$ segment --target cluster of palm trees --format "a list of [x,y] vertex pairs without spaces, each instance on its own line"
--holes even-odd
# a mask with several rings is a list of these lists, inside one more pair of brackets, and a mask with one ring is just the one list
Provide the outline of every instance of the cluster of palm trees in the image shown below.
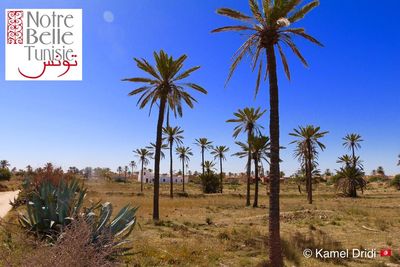
[[[162,143],[160,155],[163,160],[165,157],[163,150],[169,150],[169,158],[170,190],[170,196],[172,199],[174,194],[173,183],[173,163],[174,155],[173,157],[174,145],[176,145],[175,152],[179,159],[182,166],[182,191],[185,192],[185,181],[186,169],[190,161],[190,157],[194,155],[191,148],[183,145],[184,131],[179,127],[165,126],[162,130]],[[205,160],[205,153],[208,149],[215,160],[219,160],[220,172],[220,183],[221,185],[220,192],[223,192],[222,186],[223,182],[223,161],[226,160],[226,154],[230,149],[226,146],[212,146],[212,142],[206,138],[200,138],[195,140],[194,144],[199,146],[201,150],[201,156],[202,160],[201,163],[202,171],[203,176],[205,173],[209,174],[214,171],[215,162],[209,160]],[[152,142],[150,145],[144,148],[134,150],[135,155],[138,157],[141,168],[141,190],[143,193],[143,179],[144,167],[150,163],[150,159],[155,159],[154,154],[155,146]]]
[[[290,72],[287,60],[282,48],[283,44],[290,48],[303,64],[308,64],[293,41],[294,36],[301,37],[318,45],[323,45],[307,33],[303,28],[295,28],[290,25],[299,21],[310,11],[319,5],[319,1],[313,1],[301,7],[299,0],[262,0],[262,6],[255,0],[248,0],[252,15],[246,15],[241,12],[227,8],[218,9],[218,13],[236,20],[242,22],[242,25],[228,26],[216,29],[212,32],[235,31],[246,32],[248,38],[235,54],[228,78],[229,80],[239,63],[248,55],[252,58],[253,70],[257,68],[256,95],[259,89],[264,71],[264,79],[269,78],[270,114],[269,118],[270,138],[270,183],[269,228],[269,249],[270,265],[278,267],[283,266],[280,232],[279,182],[280,178],[279,155],[280,146],[279,141],[279,96],[276,57],[277,48],[286,74],[290,80]],[[185,102],[191,109],[195,100],[185,89],[190,88],[204,94],[208,92],[197,84],[182,81],[199,68],[198,66],[182,72],[183,64],[187,57],[186,54],[176,59],[162,51],[158,53],[154,53],[155,67],[144,59],[135,59],[138,68],[147,73],[148,77],[137,77],[123,80],[127,81],[147,84],[132,91],[130,95],[142,94],[138,102],[140,108],[158,106],[158,117],[154,158],[155,164],[153,208],[153,220],[159,220],[159,181],[162,139],[162,135],[165,113],[170,110],[176,115],[182,116],[182,106]],[[205,167],[203,161],[203,172]],[[266,62],[262,59],[266,58]],[[251,146],[249,150],[250,156]]]

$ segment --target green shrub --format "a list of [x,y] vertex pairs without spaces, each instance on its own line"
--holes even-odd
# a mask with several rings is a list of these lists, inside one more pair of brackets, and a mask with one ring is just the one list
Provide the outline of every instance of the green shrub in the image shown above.
[[219,176],[213,173],[205,173],[204,175],[200,175],[201,182],[202,186],[203,193],[216,193],[220,192],[220,180]]
[[381,176],[380,176],[373,176],[369,178],[368,181],[369,182],[383,182],[387,180],[383,177]]
[[1,168],[0,171],[0,181],[9,181],[11,178],[12,174],[9,170],[5,168]]
[[400,174],[396,175],[390,183],[391,186],[395,186],[399,191],[400,189]]

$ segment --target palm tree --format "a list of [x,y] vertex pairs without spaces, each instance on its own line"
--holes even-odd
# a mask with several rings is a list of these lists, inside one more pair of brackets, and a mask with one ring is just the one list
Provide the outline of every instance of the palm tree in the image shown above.
[[255,170],[254,172],[255,180],[255,194],[254,198],[253,207],[258,207],[258,203],[259,181],[259,174],[260,164],[262,165],[263,160],[269,163],[270,151],[270,141],[269,137],[261,135],[257,136],[251,135],[248,144],[241,142],[237,142],[235,143],[241,147],[242,151],[238,152],[232,155],[243,158],[247,156],[250,150],[251,160],[255,161],[254,162],[254,166]]
[[229,147],[225,146],[217,146],[213,148],[212,149],[211,154],[214,155],[214,159],[219,159],[220,167],[220,192],[223,193],[223,171],[222,164],[223,160],[226,160],[225,152],[226,154],[229,150]]
[[[266,110],[261,111],[260,107],[256,109],[247,107],[243,109],[244,110],[240,109],[234,113],[235,118],[226,121],[239,124],[234,128],[233,137],[236,139],[239,134],[243,132],[247,132],[247,140],[248,144],[251,136],[256,132],[260,135],[260,130],[264,128],[256,122],[265,114]],[[246,202],[246,206],[250,206],[250,190],[251,168],[251,153],[249,149],[247,168],[247,181]]]
[[125,166],[124,169],[124,179],[125,183],[127,179],[127,175],[129,170],[128,166]]
[[175,143],[179,145],[182,144],[183,136],[184,135],[182,135],[184,131],[179,127],[172,127],[168,126],[164,128],[163,129],[164,140],[165,138],[169,145],[170,155],[170,197],[173,198],[173,155],[172,157],[173,151],[173,144]]
[[148,149],[144,148],[140,149],[137,149],[133,151],[135,155],[139,158],[139,161],[141,165],[141,192],[143,192],[143,180],[144,170],[144,166],[146,166],[150,163],[149,158],[151,158],[153,154]]
[[[253,71],[258,64],[258,73],[256,83],[256,95],[259,89],[262,73],[264,68],[269,77],[270,105],[270,127],[271,149],[271,162],[270,169],[271,187],[269,213],[269,252],[270,265],[277,267],[283,266],[281,243],[280,239],[279,186],[279,176],[280,172],[279,165],[279,151],[280,147],[279,140],[279,105],[277,71],[275,49],[276,45],[280,54],[286,75],[290,78],[290,73],[288,64],[284,53],[281,44],[287,45],[302,62],[304,65],[308,65],[306,61],[295,44],[292,39],[293,36],[300,36],[318,45],[323,46],[315,38],[307,34],[303,28],[298,28],[288,27],[292,24],[300,20],[315,7],[319,5],[319,1],[313,1],[299,8],[301,1],[297,0],[289,1],[278,1],[262,0],[262,7],[258,5],[256,0],[249,0],[252,16],[248,16],[238,11],[227,8],[222,8],[217,11],[220,14],[241,21],[244,25],[234,26],[229,26],[216,29],[212,32],[235,31],[243,31],[248,33],[248,38],[235,54],[228,78],[228,81],[238,65],[247,54],[252,58],[253,66]],[[267,61],[265,66],[263,66],[262,54],[266,54]]]
[[399,159],[398,160],[397,166],[400,166],[400,153],[398,156]]
[[198,138],[200,139],[195,139],[195,144],[201,147],[202,161],[202,173],[204,176],[205,169],[205,165],[204,167],[205,162],[204,155],[205,150],[211,149],[212,147],[212,141],[210,141],[206,138]]
[[[154,156],[156,148],[156,147],[155,143],[151,142],[149,146],[146,146],[146,150],[147,148]],[[163,151],[164,150],[168,149],[168,145],[163,143],[161,146],[160,157],[162,159],[166,158],[165,157],[165,155]]]
[[5,169],[9,167],[10,165],[8,161],[6,160],[1,160],[0,163],[0,167],[1,169]]
[[153,220],[159,220],[159,187],[160,167],[162,140],[162,130],[166,108],[168,108],[180,116],[183,116],[182,101],[187,104],[190,108],[194,108],[194,102],[198,102],[184,88],[190,88],[207,95],[207,91],[197,84],[182,81],[190,75],[201,67],[198,66],[182,71],[183,65],[188,56],[183,55],[176,59],[161,50],[159,53],[154,52],[154,58],[157,65],[154,67],[144,59],[135,59],[138,68],[139,68],[149,75],[149,78],[129,78],[123,80],[138,83],[145,83],[146,85],[134,90],[128,94],[131,96],[141,94],[138,103],[141,109],[150,104],[150,112],[155,103],[158,106],[159,110],[156,134],[156,146],[154,160],[155,160],[154,175],[153,215]]
[[352,151],[352,156],[353,166],[356,166],[356,162],[355,150],[361,148],[361,146],[360,144],[363,140],[361,136],[361,135],[354,133],[350,134],[347,134],[343,139],[344,141],[343,146],[347,148]]
[[189,147],[180,146],[176,148],[176,153],[179,157],[181,161],[182,165],[182,171],[183,181],[182,179],[183,192],[185,192],[185,166],[190,160],[189,156],[194,156],[190,147]]
[[325,149],[325,145],[318,140],[325,136],[329,131],[320,132],[320,127],[316,127],[312,125],[308,125],[304,127],[300,126],[299,125],[299,129],[294,129],[295,132],[288,134],[299,139],[292,142],[296,144],[295,157],[297,157],[301,163],[302,167],[304,167],[306,175],[306,186],[308,194],[308,198],[309,204],[312,204],[312,174],[314,169],[317,165],[318,149],[319,147],[322,151]]
[[132,160],[131,162],[130,160],[130,164],[132,171],[132,175],[133,177],[134,169],[135,167],[136,169],[136,162]]
[[207,173],[207,175],[209,175],[213,172],[215,165],[215,163],[211,161],[205,161],[204,163],[204,167]]
[[120,165],[117,169],[118,175],[120,176],[122,172],[122,168]]
[[32,173],[33,171],[33,169],[31,165],[27,165],[26,168],[28,173]]

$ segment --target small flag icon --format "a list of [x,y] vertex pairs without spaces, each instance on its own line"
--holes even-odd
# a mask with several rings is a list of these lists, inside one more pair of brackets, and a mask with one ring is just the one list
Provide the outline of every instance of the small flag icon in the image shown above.
[[380,250],[380,256],[383,257],[388,256],[392,256],[392,250],[390,249],[384,249]]

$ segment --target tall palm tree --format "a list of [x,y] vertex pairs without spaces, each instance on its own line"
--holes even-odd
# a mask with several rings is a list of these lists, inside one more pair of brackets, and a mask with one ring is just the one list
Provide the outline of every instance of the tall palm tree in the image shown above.
[[204,167],[207,173],[207,175],[210,175],[213,171],[215,169],[214,166],[215,168],[215,163],[211,161],[205,161],[204,163]]
[[190,161],[190,157],[188,156],[194,156],[190,147],[188,147],[180,146],[176,148],[176,153],[179,157],[181,161],[182,165],[182,177],[183,175],[182,186],[183,192],[185,192],[185,165]]
[[202,161],[202,173],[204,176],[205,170],[205,165],[204,167],[205,162],[204,155],[205,150],[211,149],[212,147],[212,141],[210,141],[206,138],[198,138],[200,139],[195,139],[195,144],[201,147]]
[[164,138],[168,143],[169,144],[170,158],[170,197],[173,198],[173,147],[174,143],[178,144],[178,145],[182,144],[183,137],[183,133],[184,131],[179,127],[174,127],[168,126],[164,128],[163,127],[163,132]]
[[215,146],[217,147],[213,147],[211,153],[214,157],[214,159],[218,159],[219,160],[220,168],[220,193],[223,193],[223,171],[222,164],[223,160],[226,160],[226,158],[225,154],[229,151],[229,147],[225,146]]
[[319,147],[322,151],[325,149],[325,145],[318,140],[322,138],[329,132],[327,131],[320,131],[320,127],[316,127],[312,125],[308,125],[304,127],[299,126],[299,128],[294,130],[290,135],[297,138],[297,140],[290,142],[296,144],[295,157],[297,157],[301,163],[302,167],[304,167],[306,175],[306,186],[308,194],[308,198],[309,204],[312,204],[312,174],[314,169],[317,165],[318,149]]
[[[243,132],[247,132],[247,140],[248,144],[251,136],[255,133],[260,134],[260,130],[264,128],[256,122],[265,114],[266,110],[261,110],[261,108],[251,108],[245,107],[247,108],[241,109],[234,113],[235,118],[227,120],[227,122],[235,123],[239,124],[234,128],[233,137],[236,139],[239,134]],[[251,153],[249,149],[247,168],[247,181],[246,202],[246,206],[250,206],[250,191],[251,169]]]
[[[161,148],[160,154],[160,158],[163,159],[165,158],[165,153],[162,151],[168,149],[168,144],[162,143]],[[154,156],[156,148],[156,147],[155,143],[151,142],[150,145],[146,146],[146,150],[147,148]]]
[[154,160],[155,160],[154,175],[153,215],[153,220],[159,220],[159,186],[160,168],[162,137],[162,130],[166,108],[168,108],[181,117],[183,113],[182,106],[182,101],[187,104],[190,108],[194,108],[194,102],[198,102],[184,89],[190,88],[207,95],[207,90],[196,84],[182,81],[201,67],[198,66],[182,71],[183,65],[188,56],[183,55],[176,59],[161,50],[159,53],[154,52],[154,59],[157,66],[152,66],[147,60],[134,58],[138,67],[150,76],[146,78],[139,77],[124,79],[122,80],[138,83],[145,83],[146,85],[134,90],[128,94],[131,96],[141,94],[138,104],[141,109],[150,104],[150,112],[155,103],[159,107],[156,134],[156,146]]
[[136,162],[132,160],[131,162],[130,160],[130,164],[132,171],[132,175],[133,177],[134,169],[135,167],[136,169]]
[[10,165],[8,161],[6,160],[1,160],[0,163],[0,168],[4,169],[9,167]]
[[232,155],[243,158],[247,156],[249,151],[250,151],[251,158],[254,162],[254,166],[255,170],[254,172],[255,178],[255,193],[254,198],[253,207],[258,207],[258,203],[259,181],[259,174],[260,164],[262,165],[263,160],[270,164],[269,158],[270,156],[270,141],[269,137],[261,135],[257,136],[251,135],[248,144],[241,142],[236,142],[236,144],[240,146],[242,150]]
[[[280,191],[279,178],[280,174],[279,161],[279,106],[277,70],[276,62],[275,47],[277,47],[280,54],[286,75],[290,78],[290,73],[288,64],[284,53],[281,44],[287,45],[302,62],[305,66],[308,64],[293,41],[292,36],[300,36],[318,45],[323,46],[315,38],[307,34],[303,28],[294,28],[290,26],[301,19],[314,8],[319,5],[319,1],[313,1],[301,7],[300,6],[301,1],[297,0],[262,0],[262,6],[259,6],[256,0],[249,0],[252,16],[246,15],[238,11],[227,8],[222,8],[217,11],[220,14],[242,22],[242,25],[236,26],[229,26],[216,29],[212,32],[235,31],[239,31],[248,33],[248,38],[235,54],[228,78],[228,81],[238,65],[247,54],[252,58],[253,66],[253,71],[258,64],[258,73],[256,83],[256,95],[259,89],[262,73],[264,68],[269,77],[270,105],[270,119],[271,159],[270,169],[271,187],[269,211],[269,256],[270,264],[275,267],[281,267],[283,264],[280,236],[279,189]],[[263,65],[263,54],[267,56],[266,65]]]
[[150,163],[149,158],[151,158],[153,154],[148,149],[144,148],[140,149],[137,149],[133,151],[135,155],[139,158],[139,161],[141,165],[141,192],[143,192],[143,182],[144,170],[144,166],[146,166]]
[[347,134],[343,139],[344,141],[343,146],[347,148],[352,151],[352,156],[353,166],[356,166],[356,159],[355,150],[362,148],[360,144],[363,140],[360,134],[352,133],[351,134]]

